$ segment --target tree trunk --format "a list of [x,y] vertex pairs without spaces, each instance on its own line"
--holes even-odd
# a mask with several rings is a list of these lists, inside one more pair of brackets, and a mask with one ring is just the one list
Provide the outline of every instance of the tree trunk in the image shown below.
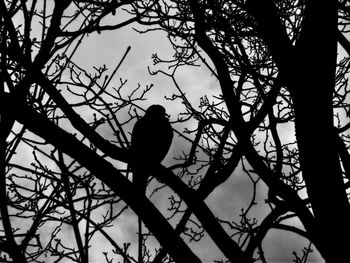
[[331,0],[320,1],[314,0],[306,1],[305,17],[303,23],[303,28],[297,43],[293,46],[287,35],[286,30],[281,21],[276,7],[272,1],[247,0],[247,7],[257,22],[257,29],[270,51],[291,94],[294,103],[296,136],[299,150],[299,157],[302,173],[310,200],[313,213],[315,217],[317,237],[317,248],[327,262],[344,262],[349,260],[348,245],[343,238],[350,237],[350,208],[342,177],[342,173],[335,140],[334,131],[332,99],[335,83],[335,75],[337,52],[337,1]]
[[313,0],[308,2],[303,30],[297,49],[297,60],[292,74],[287,77],[294,104],[296,136],[299,150],[299,158],[303,176],[307,189],[319,234],[320,244],[319,250],[327,262],[347,261],[350,257],[347,249],[348,245],[341,237],[347,238],[350,234],[350,208],[343,181],[341,168],[334,138],[332,98],[335,84],[335,75],[337,52],[337,2],[329,0],[321,2]]

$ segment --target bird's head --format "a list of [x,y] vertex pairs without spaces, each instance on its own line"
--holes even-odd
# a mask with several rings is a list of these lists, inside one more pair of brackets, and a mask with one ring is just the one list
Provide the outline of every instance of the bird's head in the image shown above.
[[156,104],[152,105],[146,110],[146,111],[145,115],[148,117],[167,117],[167,115],[164,107],[160,105]]

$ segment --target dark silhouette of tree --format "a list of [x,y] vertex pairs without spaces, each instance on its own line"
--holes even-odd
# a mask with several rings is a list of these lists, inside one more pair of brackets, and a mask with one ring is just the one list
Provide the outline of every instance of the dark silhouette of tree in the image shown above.
[[[311,251],[316,249],[326,262],[346,262],[348,258],[346,238],[350,235],[350,213],[348,193],[350,175],[348,83],[350,44],[347,38],[350,18],[350,4],[346,1],[287,0],[177,1],[73,1],[69,0],[41,1],[0,0],[0,212],[0,259],[5,262],[90,262],[100,236],[108,246],[98,262],[203,262],[196,250],[191,248],[191,242],[201,242],[206,235],[214,242],[221,255],[216,262],[267,262],[265,255],[270,248],[263,246],[269,232],[275,229],[295,234],[308,243],[302,252],[293,252],[296,262],[306,262]],[[177,92],[169,91],[169,103],[182,105],[181,114],[171,117],[180,153],[166,167],[160,164],[151,169],[156,181],[145,195],[132,182],[128,165],[133,161],[130,149],[130,132],[139,115],[144,115],[142,105],[148,102],[153,85],[130,87],[126,80],[115,81],[117,73],[132,48],[127,48],[114,69],[96,65],[93,69],[87,69],[76,57],[87,37],[93,34],[104,35],[105,31],[117,30],[130,24],[139,25],[140,34],[158,30],[166,32],[175,54],[169,59],[154,53],[152,75],[163,74],[171,81]],[[250,196],[241,207],[233,201],[231,205],[242,210],[226,219],[205,202],[218,188],[238,179],[238,173],[250,183]],[[199,105],[195,105],[178,79],[177,73],[194,68],[208,69],[220,91],[212,98],[203,87]],[[138,243],[119,239],[121,220],[133,213],[140,217],[149,232],[142,234],[143,255],[137,260],[133,251]],[[150,197],[161,192],[168,194],[169,206],[166,212]],[[283,131],[286,127],[293,131],[286,137]],[[232,187],[229,196],[239,190]]]

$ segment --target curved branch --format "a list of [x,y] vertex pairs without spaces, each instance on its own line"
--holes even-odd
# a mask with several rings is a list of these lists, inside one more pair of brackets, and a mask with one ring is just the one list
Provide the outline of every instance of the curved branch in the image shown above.
[[147,226],[154,234],[159,241],[166,249],[172,258],[177,262],[201,262],[197,256],[192,252],[181,238],[175,234],[174,230],[162,215],[146,197],[141,193],[135,191],[133,184],[129,181],[110,163],[86,146],[80,142],[71,134],[65,131],[39,114],[29,107],[18,102],[10,95],[6,95],[1,98],[0,105],[0,113],[12,116],[20,123],[26,126],[32,132],[48,141],[48,142],[78,161],[82,165],[92,172],[98,178],[114,191],[140,216]]

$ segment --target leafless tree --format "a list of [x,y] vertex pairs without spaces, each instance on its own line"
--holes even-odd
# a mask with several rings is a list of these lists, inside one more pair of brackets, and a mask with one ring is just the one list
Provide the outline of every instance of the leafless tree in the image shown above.
[[[296,1],[249,0],[215,1],[184,0],[180,1],[94,1],[48,0],[36,1],[0,0],[0,84],[0,147],[1,157],[0,209],[1,215],[0,258],[1,262],[89,262],[96,246],[96,237],[101,236],[108,248],[99,261],[136,262],[138,257],[131,251],[138,243],[117,238],[122,217],[134,213],[141,218],[148,231],[143,234],[142,262],[202,262],[195,250],[190,248],[191,242],[200,242],[206,235],[213,241],[223,256],[216,262],[267,262],[263,243],[269,231],[276,229],[296,234],[308,243],[303,251],[294,253],[294,262],[306,262],[313,247],[328,262],[345,262],[348,258],[346,238],[350,235],[350,209],[347,195],[350,177],[348,92],[347,79],[349,68],[350,43],[347,39],[350,7],[347,1]],[[153,173],[160,183],[153,183],[146,195],[137,191],[128,168],[130,133],[138,115],[142,115],[144,102],[150,99],[151,85],[130,86],[126,80],[116,81],[117,72],[131,50],[129,46],[114,67],[96,66],[92,70],[80,65],[75,55],[90,34],[100,34],[101,38],[106,31],[117,30],[133,23],[140,25],[140,34],[156,30],[166,32],[175,54],[171,59],[154,54],[151,75],[165,75],[177,90],[168,94],[169,103],[180,103],[183,108],[180,114],[171,118],[176,136],[184,147],[167,168],[160,164]],[[237,180],[238,174],[250,182],[250,195],[245,205],[228,219],[216,214],[205,201],[218,189],[229,182]],[[199,105],[193,104],[178,80],[177,73],[193,67],[207,69],[220,91],[211,98],[204,89]],[[169,207],[165,212],[149,197],[160,192],[168,193]],[[292,131],[287,138],[282,132],[286,126]],[[158,248],[154,249],[153,236],[157,240]]]

